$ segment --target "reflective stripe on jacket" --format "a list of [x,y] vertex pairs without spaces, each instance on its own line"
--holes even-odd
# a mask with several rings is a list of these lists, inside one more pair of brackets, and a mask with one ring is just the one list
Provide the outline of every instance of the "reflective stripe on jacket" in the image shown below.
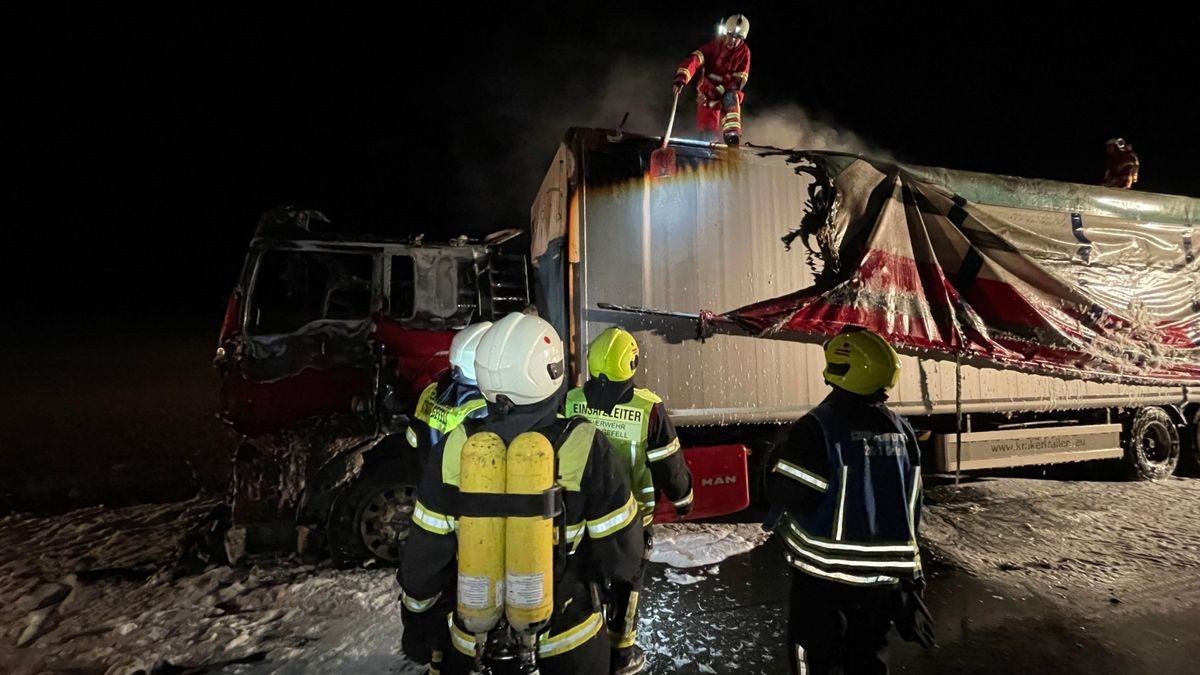
[[742,90],[748,80],[750,69],[750,49],[744,40],[735,48],[731,50],[726,47],[724,39],[718,38],[707,43],[687,56],[678,66],[676,72],[676,82],[686,84],[699,74],[704,78],[697,85],[698,90],[711,99],[718,99],[726,91]]
[[582,416],[604,433],[622,465],[629,471],[629,483],[643,515],[654,514],[654,480],[648,464],[653,453],[655,461],[679,450],[679,439],[674,440],[664,448],[646,448],[650,427],[650,411],[662,400],[648,389],[634,389],[634,397],[627,402],[613,407],[609,414],[588,406],[588,401],[582,387],[577,387],[566,394],[566,417]]
[[[921,566],[916,536],[921,506],[921,484],[919,450],[910,427],[882,403],[864,404],[860,411],[849,410],[829,398],[809,413],[820,424],[825,440],[827,467],[823,477],[796,464],[780,460],[772,470],[822,494],[818,507],[810,514],[788,514],[782,534],[788,563],[812,576],[854,585],[896,584],[900,579],[919,577]],[[866,424],[860,415],[876,416],[875,424]]]
[[[433,382],[424,389],[417,401],[414,417],[429,427],[430,445],[435,445],[443,436],[459,426],[467,419],[479,419],[487,415],[486,401],[476,387],[453,381],[443,389],[440,382]],[[420,440],[415,437],[418,431],[411,426],[406,434],[409,444],[417,448]]]
[[[532,430],[545,435],[555,446],[558,482],[562,487],[563,512],[554,519],[556,534],[561,532],[566,539],[555,557],[553,583],[554,610],[549,623],[539,638],[539,653],[544,657],[571,650],[586,642],[604,623],[595,618],[602,610],[592,589],[609,579],[631,583],[641,569],[644,540],[637,507],[622,466],[614,457],[607,439],[585,420],[559,420]],[[437,594],[454,594],[456,586],[459,518],[457,510],[462,448],[471,434],[489,430],[490,417],[478,422],[469,421],[450,432],[433,450],[416,496],[416,507],[400,574],[405,609],[414,613],[434,606]],[[461,633],[461,624],[450,634],[456,647]]]

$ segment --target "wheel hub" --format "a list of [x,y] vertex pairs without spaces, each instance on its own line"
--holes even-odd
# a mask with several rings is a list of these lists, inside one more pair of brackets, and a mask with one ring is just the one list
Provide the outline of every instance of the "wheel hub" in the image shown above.
[[1168,447],[1169,441],[1163,438],[1160,431],[1153,429],[1147,431],[1142,438],[1142,449],[1146,458],[1154,462],[1161,462],[1167,460],[1167,455],[1166,448]]
[[365,505],[359,523],[360,535],[365,546],[375,557],[392,562],[399,561],[403,544],[409,533],[412,515],[415,508],[415,488],[409,486],[385,488],[371,497]]

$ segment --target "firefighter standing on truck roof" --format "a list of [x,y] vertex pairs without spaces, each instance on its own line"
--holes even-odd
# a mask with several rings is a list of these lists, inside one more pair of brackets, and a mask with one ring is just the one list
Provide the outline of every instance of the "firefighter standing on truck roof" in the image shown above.
[[1133,150],[1132,145],[1122,138],[1114,138],[1108,140],[1105,144],[1108,161],[1105,173],[1102,182],[1102,186],[1127,189],[1131,189],[1137,181],[1140,165],[1139,159]]
[[922,501],[919,447],[913,430],[904,419],[888,409],[886,392],[897,383],[900,364],[895,350],[877,334],[857,327],[849,327],[826,343],[824,379],[834,390],[816,407],[789,428],[786,439],[768,460],[767,496],[777,513],[782,510],[781,534],[787,562],[794,568],[789,603],[789,654],[793,673],[887,673],[887,632],[894,622],[903,639],[932,645],[932,620],[922,600],[924,586],[917,540]]
[[[552,558],[552,609],[547,626],[539,629],[533,643],[541,673],[608,675],[610,651],[599,590],[605,581],[632,584],[640,572],[643,542],[642,526],[626,473],[603,434],[583,418],[561,419],[565,379],[562,343],[551,325],[539,317],[512,313],[492,325],[478,345],[475,366],[480,388],[488,402],[489,414],[484,420],[468,420],[448,434],[434,450],[418,491],[412,529],[400,573],[404,651],[414,662],[436,664],[435,655],[442,652],[441,673],[467,673],[471,668],[476,644],[498,645],[509,633],[502,623],[485,633],[468,633],[477,578],[463,570],[464,561],[479,555],[480,540],[464,532],[472,519],[464,501],[476,496],[467,487],[468,454],[479,439],[510,445],[508,459],[511,470],[513,448],[529,437],[552,447],[550,474],[560,487],[562,512],[554,518],[554,539],[544,544]],[[492,585],[497,597],[507,598],[506,617],[510,608],[529,592],[529,576],[513,577],[511,573]],[[502,544],[511,561],[539,543],[511,539]],[[455,602],[448,645],[438,644],[439,625],[443,631]]]
[[[643,525],[648,527],[653,519],[657,492],[663,491],[681,517],[691,511],[693,499],[691,474],[680,450],[680,444],[661,398],[649,390],[636,387],[633,378],[637,370],[639,355],[638,345],[631,334],[621,328],[611,327],[601,332],[589,347],[587,358],[590,380],[567,394],[565,414],[569,417],[581,414],[605,433],[630,477],[632,490],[638,501]],[[632,586],[614,581],[609,596],[608,627],[613,649],[613,675],[626,675],[641,672],[645,664],[645,653],[637,644],[637,604],[643,581],[644,566]],[[646,554],[651,546],[649,528],[646,532]]]
[[696,117],[698,129],[713,138],[723,138],[725,143],[732,146],[739,144],[742,132],[741,107],[750,70],[750,50],[746,42],[750,23],[744,15],[734,14],[718,27],[718,37],[693,52],[678,65],[673,86],[675,96],[698,75]]
[[429,384],[422,392],[417,401],[412,422],[406,430],[406,441],[414,448],[420,450],[419,457],[423,464],[431,447],[466,419],[477,419],[487,415],[486,401],[476,385],[474,362],[476,349],[483,336],[493,323],[487,321],[467,326],[456,333],[451,343],[449,353],[450,370],[438,380]]

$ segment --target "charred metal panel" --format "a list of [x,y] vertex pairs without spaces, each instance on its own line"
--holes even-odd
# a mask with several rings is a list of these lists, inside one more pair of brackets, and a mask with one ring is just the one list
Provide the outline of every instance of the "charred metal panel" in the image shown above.
[[[798,175],[779,162],[766,162],[750,153],[687,154],[683,149],[676,150],[683,164],[675,178],[650,180],[643,169],[653,147],[613,147],[586,154],[581,162],[586,178],[579,210],[582,260],[574,306],[582,329],[576,337],[577,354],[586,354],[586,345],[615,319],[595,309],[598,302],[614,302],[686,312],[704,308],[734,307],[812,284],[814,278],[801,253],[787,251],[780,240],[804,218],[809,178]],[[671,342],[630,322],[641,349],[639,383],[662,395],[678,425],[791,419],[825,395],[820,380],[807,374],[820,372],[820,353],[803,345],[724,336],[704,344],[695,341]]]
[[294,522],[298,508],[304,497],[310,477],[333,459],[350,451],[370,439],[372,435],[357,420],[336,417],[329,419],[309,422],[290,430],[243,439],[235,456],[234,480],[232,489],[233,519],[235,524]]

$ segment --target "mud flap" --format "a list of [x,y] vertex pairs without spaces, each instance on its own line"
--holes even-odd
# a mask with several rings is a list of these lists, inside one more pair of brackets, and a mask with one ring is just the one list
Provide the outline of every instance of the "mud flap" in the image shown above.
[[704,519],[733,514],[746,508],[750,501],[749,490],[748,449],[740,444],[687,447],[682,451],[693,477],[694,507],[686,518],[678,518],[669,500],[660,494],[656,506],[654,522],[659,523]]

